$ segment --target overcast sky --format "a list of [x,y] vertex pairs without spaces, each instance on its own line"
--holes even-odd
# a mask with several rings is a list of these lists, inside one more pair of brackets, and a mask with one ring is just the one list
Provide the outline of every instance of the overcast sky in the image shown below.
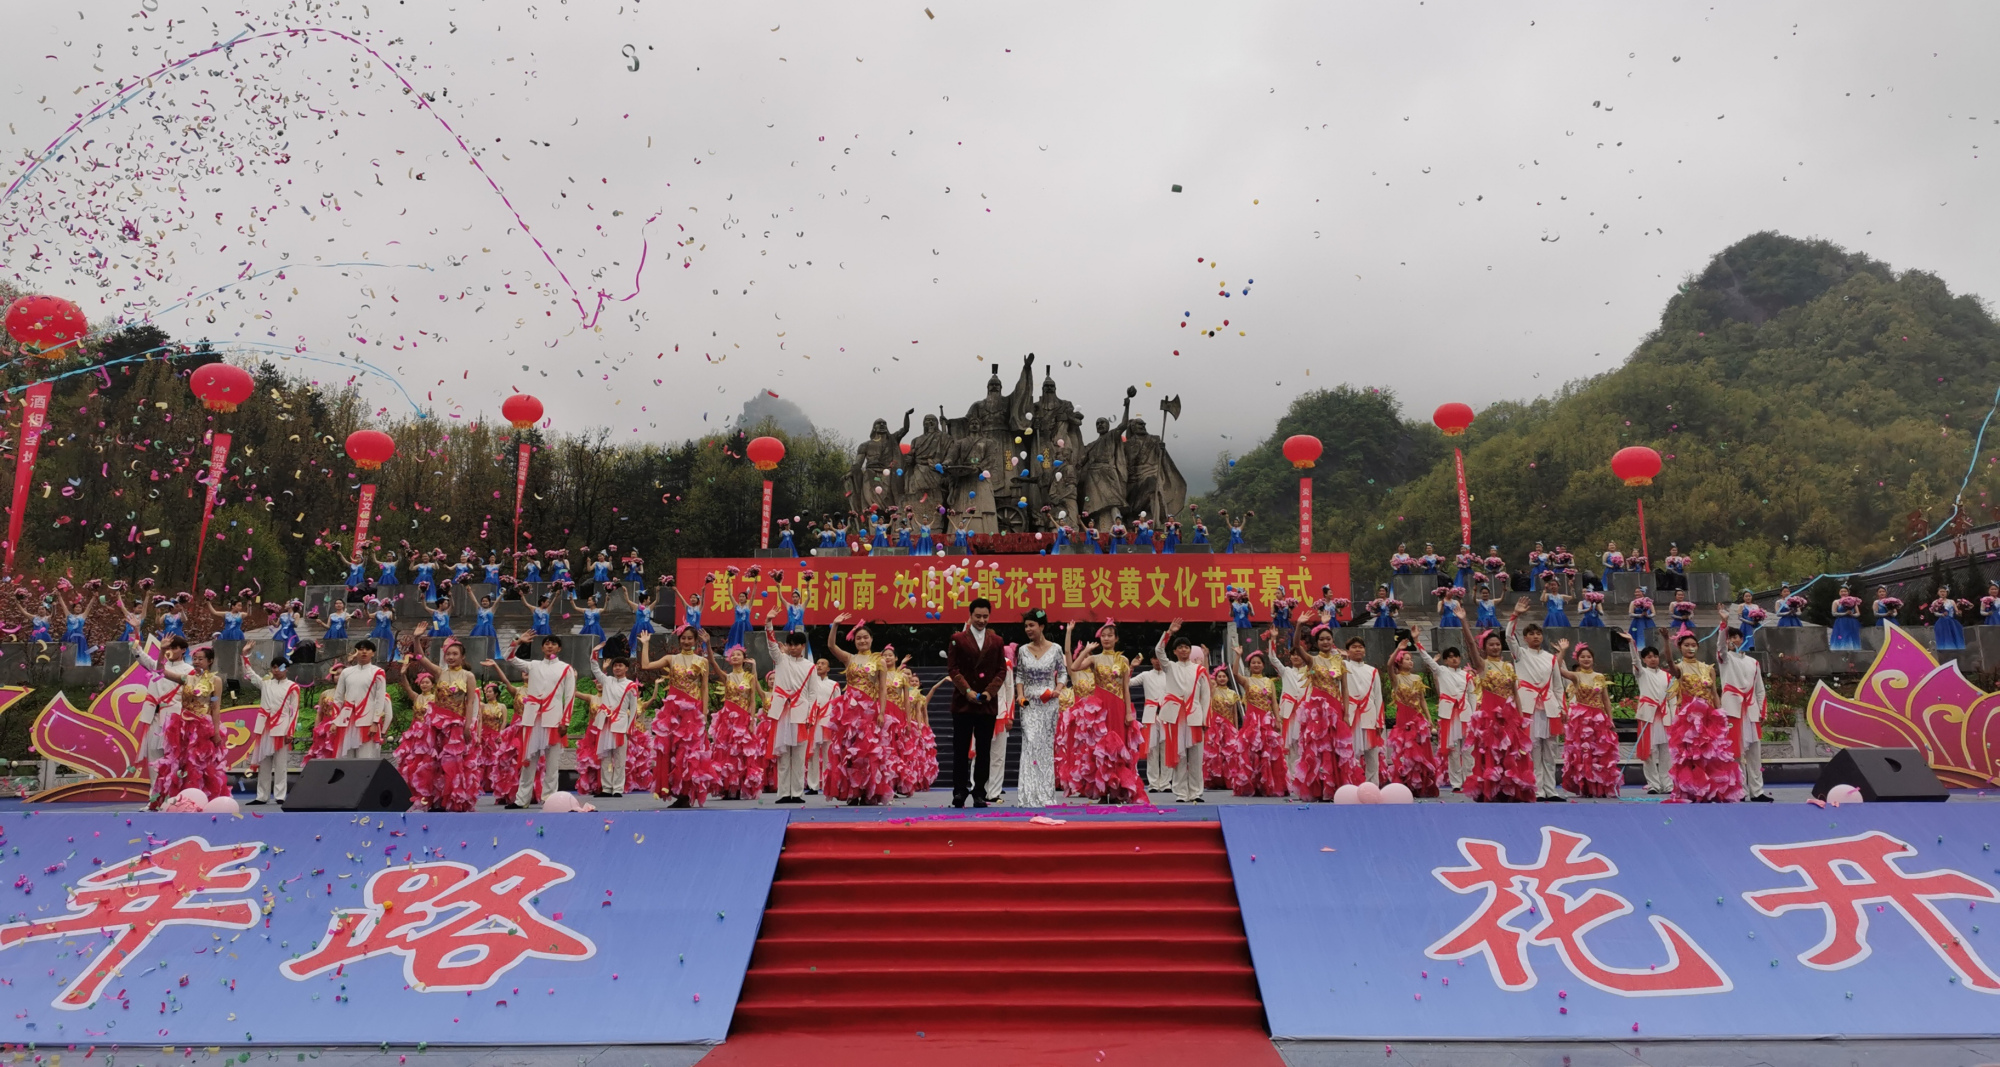
[[[171,333],[301,346],[330,360],[361,354],[442,415],[488,413],[514,387],[543,397],[556,429],[605,424],[624,440],[677,440],[723,421],[761,388],[797,402],[818,423],[852,436],[908,407],[964,413],[996,360],[1010,381],[1024,352],[1054,363],[1060,389],[1091,417],[1112,413],[1129,383],[1154,417],[1162,394],[1185,398],[1173,448],[1198,483],[1219,451],[1252,445],[1300,389],[1348,383],[1394,387],[1414,414],[1443,401],[1526,398],[1615,365],[1651,327],[1677,283],[1722,247],[1760,229],[1827,238],[1984,295],[2000,292],[1992,152],[2000,147],[2000,81],[1991,70],[2000,4],[1890,4],[1132,3],[664,3],[659,0],[377,0],[291,7],[249,0],[254,27],[318,24],[366,39],[437,103],[427,114],[382,65],[333,38],[240,45],[233,61],[298,115],[276,136],[237,97],[228,62],[210,56],[154,103],[91,124],[84,138],[142,141],[207,113],[212,127],[189,152],[224,168],[195,182],[135,181],[99,222],[134,219],[172,255],[145,289],[115,294],[63,265],[92,246],[22,205],[94,176],[73,149],[0,209],[7,274],[108,316],[130,299],[158,308],[251,271],[293,266],[158,318]],[[246,27],[219,4],[17,4],[0,44],[10,178],[106,90]],[[592,332],[514,210],[579,290],[614,294]],[[228,158],[260,143],[286,153],[238,176]],[[409,411],[389,384],[369,379],[383,406]],[[439,119],[481,152],[482,176]],[[387,266],[299,269],[358,260]]]

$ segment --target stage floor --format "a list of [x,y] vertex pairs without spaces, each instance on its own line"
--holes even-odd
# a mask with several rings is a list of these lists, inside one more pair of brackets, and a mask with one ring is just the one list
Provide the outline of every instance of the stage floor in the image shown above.
[[[1218,806],[1292,804],[1287,798],[1245,798],[1220,789],[1205,792],[1202,804],[1175,803],[1170,793],[1151,794],[1147,805],[1118,806],[1078,803],[1031,810],[1017,806],[1017,792],[1008,789],[1001,802],[986,809],[951,809],[949,788],[935,788],[883,806],[851,807],[811,795],[803,805],[777,805],[773,794],[753,800],[711,800],[703,807],[689,810],[789,809],[795,820],[853,819],[878,820],[915,817],[1026,818],[1039,814],[1068,818],[1140,818],[1215,819]],[[665,811],[668,804],[650,795],[630,795],[619,798],[584,798],[601,811]],[[133,804],[57,803],[31,806],[53,812],[112,812],[138,810]],[[1811,801],[1810,783],[1772,783],[1767,787],[1779,803],[1803,804]],[[1619,798],[1571,800],[1577,804],[1661,804],[1665,798],[1646,794],[1642,788],[1627,786]],[[1975,790],[1951,789],[1950,802],[2000,802],[2000,789]],[[1463,794],[1449,794],[1441,798],[1416,801],[1420,804],[1473,803]],[[280,814],[284,810],[276,805],[252,806],[245,804],[244,814]],[[23,799],[0,799],[0,812],[21,810],[30,807]],[[505,809],[494,797],[481,797],[478,812],[497,812]],[[236,795],[240,802],[248,801],[244,794]]]

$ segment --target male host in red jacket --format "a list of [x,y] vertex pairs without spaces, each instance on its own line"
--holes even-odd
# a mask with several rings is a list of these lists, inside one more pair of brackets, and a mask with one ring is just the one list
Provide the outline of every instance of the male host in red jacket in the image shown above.
[[949,676],[954,686],[952,705],[953,733],[952,773],[953,807],[963,807],[969,793],[976,807],[986,807],[987,768],[998,703],[998,694],[1006,675],[1002,639],[988,627],[992,605],[986,598],[972,600],[967,627],[953,636],[948,655]]

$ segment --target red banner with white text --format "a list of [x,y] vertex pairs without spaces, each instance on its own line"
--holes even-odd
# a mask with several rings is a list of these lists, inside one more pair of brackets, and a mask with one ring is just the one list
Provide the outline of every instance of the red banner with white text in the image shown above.
[[361,557],[362,549],[368,538],[377,486],[370,484],[360,486],[359,499],[355,532],[354,551],[357,560]]
[[1232,586],[1250,591],[1259,620],[1268,618],[1271,603],[1284,596],[1306,602],[1321,598],[1323,587],[1342,597],[1349,590],[1349,565],[1346,553],[1276,554],[1138,554],[981,557],[947,575],[964,557],[852,557],[796,559],[684,558],[677,563],[676,583],[682,595],[697,600],[710,618],[729,617],[737,591],[748,591],[756,625],[798,591],[810,625],[826,625],[842,612],[888,623],[960,622],[971,600],[983,596],[993,602],[996,618],[1007,622],[1033,607],[1047,610],[1053,620],[1222,621],[1230,617],[1226,590]]
[[21,434],[16,452],[17,462],[3,569],[10,575],[22,531],[40,439],[46,425],[52,387],[51,383],[38,383],[25,389]]
[[1461,528],[1462,544],[1469,548],[1471,544],[1471,514],[1462,451],[1455,448],[1456,481]]
[[212,515],[219,491],[220,480],[226,472],[228,454],[232,441],[232,435],[226,432],[216,432],[211,435],[211,457],[208,472],[203,513],[198,537],[191,585],[198,586],[201,560]]

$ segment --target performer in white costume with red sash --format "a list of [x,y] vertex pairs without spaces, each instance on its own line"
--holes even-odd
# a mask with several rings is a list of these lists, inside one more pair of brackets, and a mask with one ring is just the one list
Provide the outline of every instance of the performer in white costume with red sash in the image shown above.
[[150,796],[157,802],[157,780],[161,762],[165,756],[165,733],[167,725],[181,711],[181,694],[185,682],[193,673],[193,668],[186,660],[188,645],[185,637],[170,634],[163,643],[160,659],[156,661],[136,639],[131,644],[136,660],[151,673],[137,724],[140,731],[137,759],[147,778]]
[[1451,791],[1461,791],[1472,764],[1471,751],[1467,743],[1467,729],[1473,710],[1471,699],[1476,682],[1476,672],[1463,666],[1459,650],[1454,647],[1446,647],[1439,658],[1434,658],[1417,642],[1415,649],[1419,661],[1431,674],[1437,697],[1439,743],[1443,751]]
[[529,802],[537,776],[542,773],[544,760],[550,761],[549,772],[555,771],[554,759],[565,744],[568,724],[575,696],[576,679],[574,670],[559,658],[562,646],[560,639],[551,636],[542,641],[544,659],[532,662],[516,657],[507,660],[508,666],[526,673],[519,719],[528,727],[522,738],[522,764],[518,788],[507,808],[518,809]]
[[281,653],[272,658],[268,676],[257,674],[248,653],[243,656],[243,679],[260,690],[260,708],[253,726],[253,736],[257,739],[249,759],[257,774],[257,793],[251,804],[285,803],[292,734],[296,726],[302,698],[301,686],[288,678],[288,662]]
[[1637,690],[1635,716],[1641,724],[1636,753],[1644,771],[1647,793],[1664,795],[1672,791],[1671,767],[1672,759],[1669,740],[1669,730],[1673,717],[1670,699],[1672,676],[1659,667],[1661,657],[1658,648],[1649,646],[1639,652],[1639,665],[1635,671]]
[[765,638],[774,661],[767,715],[775,723],[771,754],[776,758],[776,785],[779,804],[803,804],[807,762],[813,741],[812,714],[814,709],[815,665],[806,658],[807,638],[802,630],[785,633],[782,644],[774,633],[772,617],[766,616]]
[[829,659],[821,658],[816,661],[814,674],[809,691],[812,698],[811,722],[812,750],[807,770],[806,795],[819,794],[825,762],[828,740],[828,722],[832,706],[840,694],[841,684],[832,680]]
[[626,784],[626,764],[628,737],[637,726],[641,686],[629,677],[630,663],[625,657],[615,657],[609,662],[609,674],[601,662],[602,643],[592,653],[592,670],[599,694],[596,718],[593,724],[597,730],[597,752],[600,763],[600,786],[597,796],[616,797],[624,795]]
[[336,706],[336,727],[341,731],[335,749],[335,758],[377,759],[381,757],[383,736],[393,714],[388,695],[386,674],[373,662],[377,649],[370,639],[356,641],[346,664],[338,669],[333,681],[333,695]]
[[1210,680],[1205,666],[1194,659],[1191,641],[1178,635],[1182,621],[1176,618],[1155,647],[1156,669],[1165,684],[1156,729],[1163,738],[1163,766],[1171,776],[1176,800],[1190,803],[1203,803],[1202,745],[1210,696]]
[[1362,780],[1380,785],[1381,727],[1383,719],[1383,698],[1378,669],[1365,662],[1366,642],[1358,636],[1349,639],[1344,646],[1343,697],[1342,716],[1352,736],[1356,760]]
[[[1141,727],[1147,736],[1146,777],[1148,792],[1165,792],[1171,789],[1170,775],[1164,762],[1164,733],[1157,722],[1165,691],[1165,678],[1155,665],[1154,669],[1141,670],[1131,680],[1140,686],[1142,696]],[[1135,667],[1142,664],[1143,656],[1135,659]]]
[[1728,627],[1726,611],[1721,620],[1724,630],[1718,653],[1718,679],[1721,691],[1719,707],[1729,722],[1731,737],[1743,773],[1745,799],[1755,802],[1771,802],[1775,798],[1765,790],[1761,762],[1761,728],[1766,702],[1765,684],[1761,667],[1756,659],[1740,650],[1744,640],[1742,630]]
[[1556,654],[1544,648],[1542,626],[1532,623],[1520,626],[1520,616],[1527,606],[1527,598],[1521,598],[1508,622],[1508,639],[1513,651],[1517,701],[1521,713],[1530,718],[1531,755],[1537,800],[1558,801],[1566,799],[1559,786],[1559,764],[1561,756],[1564,705],[1561,687],[1557,683]]

